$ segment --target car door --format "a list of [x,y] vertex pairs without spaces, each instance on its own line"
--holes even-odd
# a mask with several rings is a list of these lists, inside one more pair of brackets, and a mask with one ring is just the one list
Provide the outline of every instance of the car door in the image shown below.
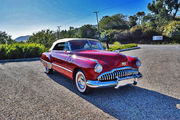
[[67,47],[66,48],[67,44],[68,43],[63,42],[61,43],[57,43],[51,52],[52,57],[52,61],[53,69],[67,76],[69,76],[69,75],[72,71],[67,68],[67,60],[69,56],[67,53],[67,49],[66,51]]

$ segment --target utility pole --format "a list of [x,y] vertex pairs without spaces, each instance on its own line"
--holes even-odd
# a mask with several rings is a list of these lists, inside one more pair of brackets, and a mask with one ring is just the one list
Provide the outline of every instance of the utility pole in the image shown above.
[[60,30],[61,26],[56,26],[58,27],[57,36],[58,40],[60,37]]
[[[100,39],[100,35],[99,26],[98,15],[99,11],[94,11],[96,12],[92,12],[96,14],[97,24],[97,28],[99,37]],[[108,39],[107,41],[106,39],[106,44],[108,50],[109,48]]]
[[97,24],[97,28],[99,33],[99,27],[98,14],[100,12],[96,11],[94,12],[92,12],[96,14]]

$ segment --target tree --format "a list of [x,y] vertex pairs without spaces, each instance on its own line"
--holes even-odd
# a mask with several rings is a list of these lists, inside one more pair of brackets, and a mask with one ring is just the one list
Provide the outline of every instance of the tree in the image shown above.
[[143,12],[137,12],[136,15],[137,16],[139,21],[139,25],[141,25],[142,21],[142,19],[145,15],[145,12],[141,11]]
[[72,38],[77,38],[78,36],[78,28],[71,28],[71,29],[67,31],[67,37]]
[[150,14],[145,15],[142,20],[143,23],[149,22],[154,20],[154,16],[153,15],[149,13]]
[[70,26],[69,29],[70,30],[74,30],[74,27]]
[[88,24],[86,25],[81,26],[78,32],[78,36],[82,38],[94,38],[97,32],[97,28],[96,28],[91,25]]
[[7,44],[5,43],[10,44],[14,42],[14,40],[12,40],[10,35],[9,35],[5,32],[0,31],[0,44]]
[[126,21],[126,16],[125,16],[121,14],[115,14],[117,15],[109,16],[105,16],[101,19],[99,23],[99,27],[101,31],[111,29],[123,29],[124,30],[129,28],[128,23],[127,19]]
[[153,1],[152,3],[148,3],[148,9],[154,14],[159,15],[159,17],[162,17],[166,19],[172,19],[174,20],[180,7],[180,3],[179,0],[153,0]]
[[132,16],[129,17],[129,22],[130,28],[136,25],[137,25],[137,21],[138,19],[136,15]]
[[38,43],[44,45],[46,47],[51,47],[52,43],[56,40],[56,36],[54,32],[48,29],[47,30],[43,30],[36,33],[33,33],[33,34],[29,39],[27,42],[30,43]]
[[168,4],[168,10],[170,15],[172,15],[172,17],[174,20],[180,7],[180,4],[179,0],[165,0],[165,3]]
[[78,37],[78,29],[76,28],[71,28],[67,31],[68,30],[62,30],[60,33],[60,38],[74,38]]

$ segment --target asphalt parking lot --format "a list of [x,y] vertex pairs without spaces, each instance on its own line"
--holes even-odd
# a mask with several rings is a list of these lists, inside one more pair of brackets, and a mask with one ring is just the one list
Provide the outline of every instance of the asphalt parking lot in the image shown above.
[[108,119],[153,120],[159,119],[176,120],[180,120],[180,45],[140,45],[141,49],[122,52],[123,54],[133,56],[138,56],[142,63],[140,70],[144,77],[139,82],[137,86],[128,86],[120,88],[118,90],[111,88],[95,89],[88,95],[82,95],[77,92],[74,82],[56,72],[51,75],[44,74],[44,68],[39,60],[15,62],[0,62],[0,119],[44,119],[68,119],[66,120],[75,119]]

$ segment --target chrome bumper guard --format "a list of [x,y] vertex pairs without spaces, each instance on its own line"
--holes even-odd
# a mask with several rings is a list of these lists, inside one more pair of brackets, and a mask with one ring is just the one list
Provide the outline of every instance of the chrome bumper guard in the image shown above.
[[115,87],[116,89],[123,86],[130,84],[137,83],[137,79],[142,77],[142,74],[138,73],[140,74],[138,74],[131,76],[124,77],[122,78],[117,77],[116,76],[117,80],[111,81],[102,81],[104,82],[98,81],[88,80],[87,82],[87,86],[91,88],[95,88],[110,87]]

